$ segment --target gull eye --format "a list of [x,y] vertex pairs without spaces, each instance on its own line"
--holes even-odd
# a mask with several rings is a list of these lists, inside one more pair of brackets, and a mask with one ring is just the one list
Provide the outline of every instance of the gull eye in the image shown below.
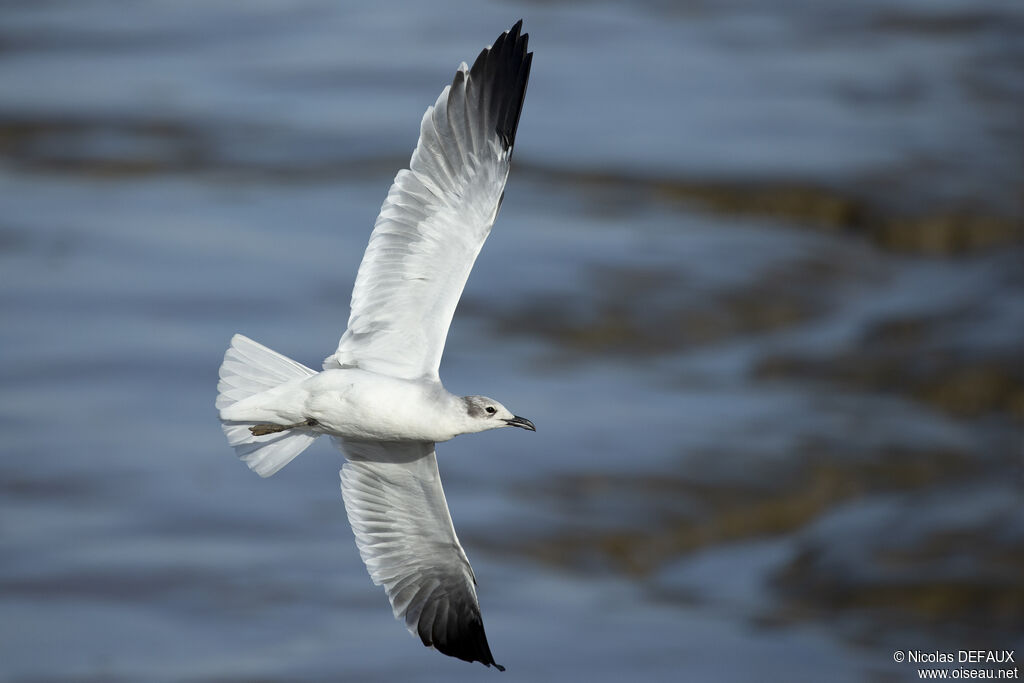
[[484,409],[488,414],[492,415],[496,412],[496,408],[493,406],[488,406]]

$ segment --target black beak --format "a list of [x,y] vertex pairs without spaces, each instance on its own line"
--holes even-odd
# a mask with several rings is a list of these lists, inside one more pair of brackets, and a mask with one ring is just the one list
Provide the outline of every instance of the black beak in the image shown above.
[[513,418],[505,420],[506,424],[509,426],[521,427],[530,431],[536,431],[534,424],[529,420],[525,418],[517,416],[514,416]]

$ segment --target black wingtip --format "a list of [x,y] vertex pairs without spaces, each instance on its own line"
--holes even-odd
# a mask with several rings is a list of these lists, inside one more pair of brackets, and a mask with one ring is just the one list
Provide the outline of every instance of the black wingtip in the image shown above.
[[419,616],[416,631],[424,645],[435,649],[443,654],[469,662],[478,662],[488,667],[492,666],[503,672],[505,668],[495,662],[488,643],[479,608],[474,596],[468,592],[461,596],[453,594],[447,595],[447,602],[440,606],[428,604]]
[[532,62],[533,53],[528,51],[529,34],[521,34],[523,20],[519,19],[503,36],[511,47],[507,51],[507,57],[504,57],[506,72],[510,77],[509,82],[513,96],[503,116],[499,115],[496,130],[506,151],[513,147],[527,88]]
[[487,102],[494,129],[504,149],[508,150],[513,147],[530,74],[533,53],[527,51],[529,34],[521,34],[522,22],[521,18],[509,30],[502,33],[489,48],[482,50],[469,72],[469,78],[477,82],[487,92],[481,96]]

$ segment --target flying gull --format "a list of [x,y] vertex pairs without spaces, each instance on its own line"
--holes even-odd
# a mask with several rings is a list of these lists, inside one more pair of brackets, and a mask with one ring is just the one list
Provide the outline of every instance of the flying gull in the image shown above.
[[483,627],[473,571],[455,533],[438,473],[434,444],[460,435],[514,425],[535,432],[533,423],[485,396],[454,396],[443,387],[438,372],[448,328],[474,262],[491,229],[501,204],[532,61],[520,21],[479,54],[471,69],[464,62],[422,119],[419,140],[407,169],[399,171],[378,216],[355,281],[347,330],[319,373],[241,335],[235,335],[220,367],[216,406],[229,443],[252,470],[264,478],[276,473],[321,435],[329,435],[347,458],[340,472],[343,499],[359,552],[375,585],[384,585],[395,615],[425,644],[447,655],[505,670],[494,661]]

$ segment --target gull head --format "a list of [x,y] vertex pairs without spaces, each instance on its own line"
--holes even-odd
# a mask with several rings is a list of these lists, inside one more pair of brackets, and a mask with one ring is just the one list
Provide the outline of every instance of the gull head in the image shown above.
[[467,432],[480,432],[492,429],[509,426],[520,427],[532,431],[537,431],[531,420],[515,415],[500,403],[488,397],[475,395],[462,397],[462,401],[466,412]]

